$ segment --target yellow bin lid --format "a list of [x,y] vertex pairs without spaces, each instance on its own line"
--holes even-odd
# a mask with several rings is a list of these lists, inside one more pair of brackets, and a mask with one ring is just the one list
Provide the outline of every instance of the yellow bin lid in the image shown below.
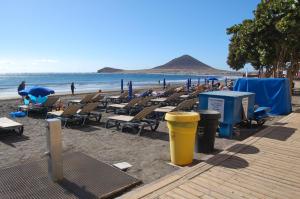
[[199,113],[195,112],[170,112],[166,114],[165,119],[165,120],[169,121],[180,122],[192,122],[199,121],[200,119]]

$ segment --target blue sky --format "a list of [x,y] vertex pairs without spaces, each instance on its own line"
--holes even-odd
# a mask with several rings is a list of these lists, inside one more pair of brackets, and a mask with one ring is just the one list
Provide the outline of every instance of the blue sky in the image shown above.
[[211,66],[222,69],[229,69],[226,63],[228,48],[229,38],[226,34],[226,28],[247,18],[251,18],[254,10],[259,0],[222,0],[216,1],[206,0],[69,0],[0,0],[0,73],[11,72],[93,72],[104,66],[132,69],[148,68],[160,65],[174,58],[184,54],[188,54]]

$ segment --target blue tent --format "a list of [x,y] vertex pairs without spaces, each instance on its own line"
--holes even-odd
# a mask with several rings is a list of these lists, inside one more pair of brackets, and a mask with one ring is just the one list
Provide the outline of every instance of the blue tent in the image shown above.
[[44,87],[38,86],[33,86],[35,87],[27,88],[19,92],[20,95],[22,96],[26,96],[31,95],[35,97],[40,97],[38,96],[44,97],[48,95],[56,93],[54,91],[54,90]]
[[276,115],[281,115],[288,114],[292,111],[290,91],[289,88],[289,80],[285,78],[239,78],[236,82],[234,86],[234,91],[240,91],[251,92],[255,93],[255,103],[260,106],[265,107],[270,107],[271,109],[270,113]]

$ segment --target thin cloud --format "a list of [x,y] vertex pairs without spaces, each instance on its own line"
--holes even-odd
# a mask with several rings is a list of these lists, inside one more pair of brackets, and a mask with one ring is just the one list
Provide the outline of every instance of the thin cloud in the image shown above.
[[4,59],[0,59],[0,65],[11,65],[15,64],[15,62],[11,60]]
[[58,63],[59,61],[60,60],[52,59],[38,59],[36,60],[35,60],[31,63],[34,65],[42,63]]

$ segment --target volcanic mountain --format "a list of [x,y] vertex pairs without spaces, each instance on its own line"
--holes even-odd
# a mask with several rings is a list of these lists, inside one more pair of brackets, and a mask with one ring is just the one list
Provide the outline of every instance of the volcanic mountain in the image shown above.
[[184,55],[179,57],[178,57],[164,64],[150,69],[138,70],[125,70],[106,67],[99,70],[98,69],[98,73],[157,73],[155,74],[162,73],[167,73],[172,74],[170,73],[176,74],[174,73],[181,74],[208,74],[206,75],[213,74],[227,74],[232,72],[217,69],[210,66],[196,59],[189,55]]
[[185,69],[192,70],[201,70],[199,69],[206,70],[217,70],[209,66],[198,60],[189,55],[184,55],[170,61],[163,65],[152,68],[155,70],[160,69],[158,70],[163,70],[167,69],[167,70],[171,69],[178,70],[176,69],[180,69],[187,70]]

